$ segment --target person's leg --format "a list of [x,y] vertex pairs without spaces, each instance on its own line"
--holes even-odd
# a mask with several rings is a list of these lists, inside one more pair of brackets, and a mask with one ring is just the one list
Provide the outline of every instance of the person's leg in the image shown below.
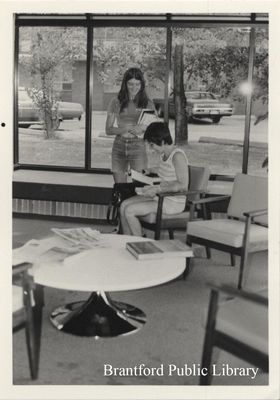
[[124,234],[130,235],[132,234],[128,224],[126,220],[125,211],[126,207],[130,205],[130,204],[134,204],[144,202],[148,201],[147,200],[147,198],[143,196],[137,195],[132,197],[131,197],[123,201],[120,206],[120,217],[122,232]]
[[139,172],[141,172],[146,169],[147,169],[147,156],[145,144],[143,140],[144,139],[138,139],[128,144],[128,159],[130,166],[130,168],[135,170]]
[[123,140],[119,137],[116,137],[113,144],[112,151],[112,171],[115,183],[126,183],[127,181],[127,171],[128,161],[125,152],[125,144]]
[[142,236],[142,229],[141,224],[138,218],[138,217],[146,215],[150,213],[156,213],[158,205],[157,201],[146,199],[146,201],[132,203],[127,205],[124,210],[124,214],[127,225],[132,235],[138,236]]

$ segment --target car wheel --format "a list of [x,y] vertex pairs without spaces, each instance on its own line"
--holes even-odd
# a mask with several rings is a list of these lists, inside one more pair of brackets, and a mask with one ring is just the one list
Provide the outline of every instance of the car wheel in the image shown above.
[[219,123],[221,119],[221,117],[220,116],[216,116],[212,118],[213,123]]

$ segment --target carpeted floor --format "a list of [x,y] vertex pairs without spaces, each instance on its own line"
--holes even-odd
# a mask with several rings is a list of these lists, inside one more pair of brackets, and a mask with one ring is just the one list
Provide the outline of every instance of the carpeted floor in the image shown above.
[[[192,272],[186,281],[179,278],[160,286],[134,291],[112,293],[112,298],[133,304],[143,310],[147,315],[147,322],[141,330],[128,336],[102,339],[84,338],[62,333],[55,329],[49,321],[48,316],[53,309],[62,304],[87,298],[88,293],[77,292],[45,288],[45,304],[43,322],[39,379],[33,383],[29,377],[28,364],[23,330],[13,335],[13,381],[15,385],[179,385],[198,385],[198,376],[194,373],[190,376],[179,376],[180,372],[175,375],[126,377],[118,376],[104,376],[104,364],[110,364],[114,367],[131,367],[141,364],[151,367],[158,367],[162,364],[166,370],[171,363],[180,368],[186,364],[200,366],[204,333],[204,323],[209,297],[209,288],[205,285],[208,281],[236,284],[238,268],[229,267],[229,255],[213,251],[212,260],[206,260],[201,249],[197,249]],[[67,227],[75,224],[49,221],[15,219],[13,229],[14,247],[21,245],[31,238],[41,238],[49,234],[51,227]],[[259,373],[256,378],[222,376],[214,377],[213,385],[268,385],[268,374]],[[263,261],[255,259],[254,272],[249,280],[251,289],[256,290],[267,284],[267,269]],[[246,367],[250,365],[226,353],[221,351],[217,363],[221,366],[224,362],[232,367]],[[96,228],[104,232],[112,232],[112,227],[100,225]]]

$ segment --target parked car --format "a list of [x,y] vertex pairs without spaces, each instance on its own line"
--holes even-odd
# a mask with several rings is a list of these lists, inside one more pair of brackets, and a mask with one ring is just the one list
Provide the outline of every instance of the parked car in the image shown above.
[[[40,117],[38,108],[36,108],[27,92],[25,88],[20,87],[18,91],[18,126],[27,128],[34,123],[42,123]],[[68,120],[76,118],[80,120],[84,111],[83,106],[78,103],[58,101],[58,119],[56,129],[58,128],[60,123],[64,120]]]
[[[204,91],[187,91],[185,93],[187,101],[186,109],[189,119],[194,119],[210,118],[214,123],[218,123],[222,117],[227,116],[232,116],[234,109],[231,103],[222,101],[214,94],[210,92]],[[164,99],[153,99],[156,108],[158,112],[159,116],[163,116],[164,104]],[[174,118],[175,114],[174,99],[173,93],[169,97],[169,116]]]

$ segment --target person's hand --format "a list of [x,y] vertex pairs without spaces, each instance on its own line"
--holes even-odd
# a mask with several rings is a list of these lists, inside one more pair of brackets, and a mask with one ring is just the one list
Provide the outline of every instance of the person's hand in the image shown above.
[[147,128],[143,125],[137,125],[133,127],[128,130],[128,132],[136,136],[140,136],[143,135],[146,129]]
[[160,187],[162,192],[166,192],[169,191],[169,183],[164,181],[163,180],[160,184]]

